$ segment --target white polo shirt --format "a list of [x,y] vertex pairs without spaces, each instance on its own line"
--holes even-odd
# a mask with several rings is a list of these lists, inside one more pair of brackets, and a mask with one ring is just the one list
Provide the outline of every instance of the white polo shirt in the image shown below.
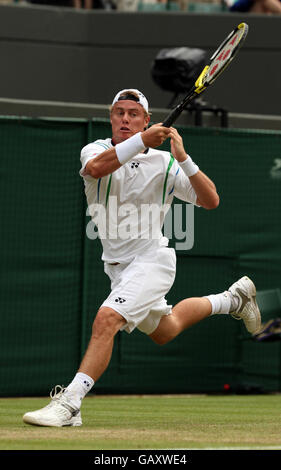
[[168,244],[168,240],[163,236],[162,229],[165,216],[171,206],[174,196],[182,200],[196,205],[197,196],[188,178],[172,155],[168,152],[150,148],[144,153],[139,154],[111,174],[98,179],[84,174],[87,163],[101,153],[112,147],[111,137],[104,140],[98,140],[85,146],[81,152],[81,166],[80,175],[84,178],[85,192],[91,217],[97,226],[103,247],[102,260],[109,263],[129,263],[135,256],[150,250],[155,250],[159,245]]

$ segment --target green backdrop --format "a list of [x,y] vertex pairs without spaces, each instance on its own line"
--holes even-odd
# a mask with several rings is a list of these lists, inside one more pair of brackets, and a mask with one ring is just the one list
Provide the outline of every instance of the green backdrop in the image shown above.
[[[86,227],[89,222],[82,181],[79,175],[81,148],[90,141],[110,136],[110,123],[106,120],[73,120],[14,118],[1,117],[0,121],[1,227],[1,288],[0,396],[46,395],[55,384],[67,385],[75,373],[90,338],[92,322],[99,306],[107,295],[110,287],[102,268],[100,241],[87,239]],[[174,304],[185,297],[205,295],[222,291],[245,273],[254,279],[258,290],[281,287],[280,201],[281,197],[280,132],[193,128],[179,128],[187,150],[199,165],[214,181],[221,199],[219,207],[213,211],[195,208],[194,246],[189,251],[178,251],[177,278],[167,300]],[[158,346],[137,330],[130,335],[124,332],[117,334],[111,364],[93,389],[93,393],[172,393],[221,392],[226,382],[234,388],[245,386],[261,387],[266,391],[281,390],[281,360],[280,343],[258,344],[249,339],[242,324],[225,316],[214,316],[196,325],[165,346]]]

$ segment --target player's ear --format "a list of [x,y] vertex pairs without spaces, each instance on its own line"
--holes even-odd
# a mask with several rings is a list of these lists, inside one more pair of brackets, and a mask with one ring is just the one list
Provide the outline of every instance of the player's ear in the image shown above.
[[147,129],[150,121],[150,116],[148,115],[146,116],[145,117],[145,124],[144,131]]

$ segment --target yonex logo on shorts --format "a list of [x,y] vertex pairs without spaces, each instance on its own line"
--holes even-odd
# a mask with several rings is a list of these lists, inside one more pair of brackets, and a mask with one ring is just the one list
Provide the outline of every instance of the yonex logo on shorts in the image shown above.
[[115,299],[115,302],[119,303],[123,303],[126,302],[126,299],[124,299],[119,297]]

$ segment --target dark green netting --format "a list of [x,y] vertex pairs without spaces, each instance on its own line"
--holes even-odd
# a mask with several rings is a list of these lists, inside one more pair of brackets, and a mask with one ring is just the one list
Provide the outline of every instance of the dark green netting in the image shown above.
[[[81,148],[89,142],[110,136],[110,124],[108,120],[75,120],[6,118],[0,119],[1,231],[1,287],[0,396],[11,396],[47,394],[56,383],[67,385],[75,373],[90,337],[92,321],[101,303],[108,294],[110,286],[102,266],[100,241],[87,239],[86,227],[89,222],[82,181],[79,175]],[[179,128],[188,151],[203,170],[214,180],[221,198],[220,206],[214,211],[195,208],[194,247],[187,251],[178,250],[177,279],[167,298],[173,305],[184,297],[205,295],[222,291],[238,278],[246,274],[253,278],[259,290],[281,287],[281,221],[280,212],[281,190],[281,176],[278,172],[281,136],[280,132],[193,128]],[[281,370],[280,344],[256,344],[246,335],[242,324],[224,316],[210,318],[182,334],[168,345],[159,347],[137,330],[130,335],[124,332],[117,334],[111,365],[92,390],[97,393],[168,393],[221,392],[224,383],[257,385],[266,390],[280,390]],[[175,246],[177,240],[173,239],[170,246]]]

